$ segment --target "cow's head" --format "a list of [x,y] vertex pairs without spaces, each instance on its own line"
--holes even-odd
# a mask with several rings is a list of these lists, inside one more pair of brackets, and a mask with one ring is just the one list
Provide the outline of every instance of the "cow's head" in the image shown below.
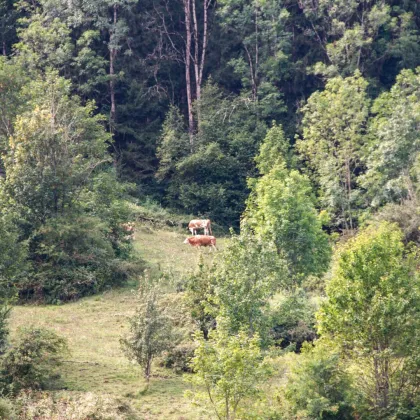
[[189,238],[186,238],[184,242],[182,243],[186,244],[189,244]]

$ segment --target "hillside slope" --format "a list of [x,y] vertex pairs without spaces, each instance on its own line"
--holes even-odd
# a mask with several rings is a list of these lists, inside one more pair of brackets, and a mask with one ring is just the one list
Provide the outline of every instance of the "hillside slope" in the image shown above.
[[[169,369],[154,367],[153,375],[149,392],[142,394],[145,384],[139,367],[130,363],[124,356],[120,349],[119,340],[128,328],[127,318],[134,313],[136,283],[122,289],[110,291],[75,302],[59,306],[18,306],[14,308],[10,321],[12,342],[19,327],[32,325],[51,328],[68,339],[71,354],[65,360],[63,379],[67,390],[58,392],[57,396],[64,398],[78,397],[80,393],[92,392],[96,395],[114,397],[132,406],[137,412],[134,418],[149,419],[194,419],[203,418],[182,395],[187,387],[181,376],[175,374]],[[137,228],[135,245],[141,257],[146,261],[152,276],[157,276],[163,269],[175,277],[194,267],[201,252],[206,260],[213,257],[208,248],[201,251],[183,244],[186,235],[174,230],[157,229],[144,225]],[[223,239],[218,242],[223,247]]]

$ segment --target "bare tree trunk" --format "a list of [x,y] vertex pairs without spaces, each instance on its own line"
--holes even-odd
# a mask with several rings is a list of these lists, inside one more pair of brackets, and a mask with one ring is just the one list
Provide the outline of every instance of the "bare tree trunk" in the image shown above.
[[[110,66],[109,70],[110,76],[110,96],[111,104],[110,117],[110,121],[111,133],[113,132],[113,128],[116,117],[116,113],[115,90],[115,72],[114,68],[115,60],[117,53],[117,49],[111,46],[110,51]],[[113,20],[114,28],[116,27],[117,19],[117,6],[118,5],[114,4],[113,9]],[[110,43],[112,40],[112,36],[115,29],[110,32]]]
[[205,59],[208,40],[208,10],[211,4],[212,0],[203,0],[204,11],[203,22],[203,32],[202,53],[200,65],[198,82],[197,82],[201,90],[201,86],[203,78],[203,74]]
[[3,41],[2,46],[2,50],[3,56],[6,56],[7,54],[6,47],[6,43],[7,42]]
[[200,67],[199,58],[199,35],[197,17],[196,9],[195,0],[191,0],[192,2],[192,11],[194,34],[194,66],[196,86],[196,99],[199,99],[201,95],[201,84],[199,79],[200,77],[199,65]]
[[191,24],[191,0],[183,0],[185,17],[186,37],[185,64],[186,87],[187,93],[188,116],[189,126],[189,132],[190,146],[191,152],[193,152],[194,140],[194,121],[192,105],[192,87],[190,71],[191,59],[191,45],[192,41]]

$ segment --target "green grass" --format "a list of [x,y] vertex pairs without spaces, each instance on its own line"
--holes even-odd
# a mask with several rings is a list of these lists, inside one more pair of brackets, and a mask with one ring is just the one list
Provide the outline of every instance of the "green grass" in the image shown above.
[[[149,390],[145,393],[140,392],[146,387],[140,368],[129,362],[121,352],[119,341],[128,328],[127,317],[133,314],[136,306],[135,294],[136,284],[131,287],[111,291],[75,302],[59,306],[16,306],[13,310],[10,322],[12,343],[19,327],[31,325],[49,327],[68,339],[70,351],[63,366],[63,377],[67,393],[92,392],[98,394],[108,394],[125,399],[138,413],[139,419],[194,419],[205,418],[192,407],[183,395],[188,386],[180,375],[176,375],[170,370],[155,366]],[[154,277],[163,271],[170,271],[174,277],[194,268],[200,254],[204,255],[205,260],[210,260],[213,256],[209,249],[198,250],[182,243],[187,235],[180,232],[167,230],[157,230],[143,225],[137,230],[135,246],[140,255],[147,263]],[[218,241],[219,248],[223,246],[223,239]]]

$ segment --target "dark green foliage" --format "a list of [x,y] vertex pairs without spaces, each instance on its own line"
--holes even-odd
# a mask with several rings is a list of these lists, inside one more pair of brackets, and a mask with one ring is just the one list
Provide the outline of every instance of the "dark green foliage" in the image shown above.
[[20,279],[24,278],[28,275],[29,267],[26,260],[27,256],[27,243],[20,241],[19,234],[19,230],[15,224],[13,223],[10,215],[0,216],[0,271],[0,301],[3,302],[14,297],[16,292],[15,285]]
[[303,290],[296,290],[283,298],[271,311],[271,334],[274,341],[283,348],[287,348],[299,352],[304,342],[312,342],[317,336],[315,326],[315,307],[310,301],[308,297]]
[[2,380],[5,386],[4,391],[13,393],[17,393],[22,389],[49,389],[55,385],[60,376],[58,370],[62,363],[62,359],[67,349],[67,345],[65,339],[61,337],[51,330],[33,327],[21,330],[17,342],[6,354],[2,362]]
[[351,396],[349,392],[350,386],[350,379],[340,364],[339,356],[328,349],[318,346],[314,349],[308,344],[304,349],[303,353],[292,367],[288,382],[285,389],[285,397],[290,406],[285,408],[289,410],[290,417],[286,415],[286,418],[296,418],[323,419],[353,419],[353,409],[351,405]]
[[181,343],[176,346],[172,349],[164,353],[161,363],[162,366],[173,369],[177,373],[187,372],[192,373],[191,361],[194,356],[194,353],[196,346],[194,343]]
[[237,226],[240,214],[243,210],[247,193],[246,178],[254,172],[253,159],[266,130],[266,124],[256,118],[257,106],[240,97],[227,98],[216,85],[210,82],[203,88],[201,98],[195,104],[197,119],[197,131],[191,145],[182,116],[178,110],[171,108],[166,119],[158,150],[158,156],[160,160],[160,167],[157,174],[160,180],[167,184],[167,193],[166,200],[169,205],[189,213],[205,215],[221,224]]
[[130,266],[130,263],[119,260],[107,236],[107,225],[96,218],[84,216],[71,218],[67,217],[53,219],[49,221],[33,233],[30,239],[30,257],[34,272],[18,284],[20,298],[28,300],[43,300],[55,303],[71,300],[103,290],[104,288],[122,284],[134,268]]

